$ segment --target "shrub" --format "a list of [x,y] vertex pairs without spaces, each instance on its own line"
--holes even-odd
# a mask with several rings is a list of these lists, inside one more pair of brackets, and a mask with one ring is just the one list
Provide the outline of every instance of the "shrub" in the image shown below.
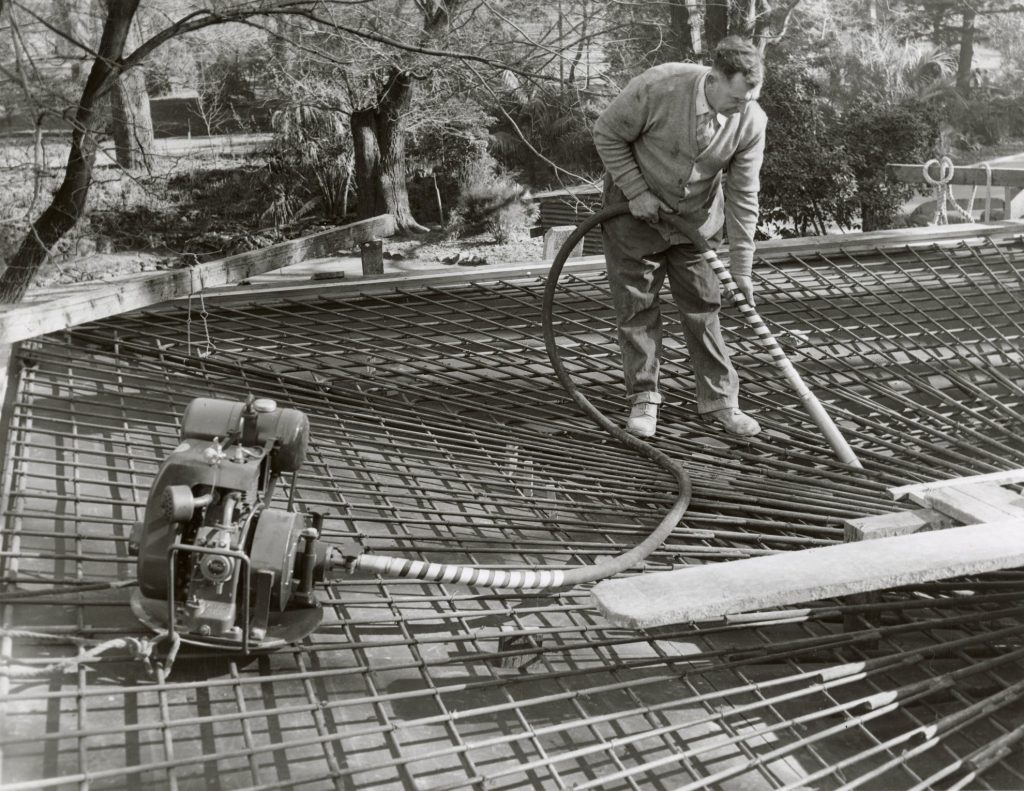
[[345,119],[340,112],[302,103],[301,96],[297,101],[276,111],[273,116],[274,144],[268,163],[274,180],[273,197],[264,211],[265,221],[277,227],[298,220],[314,208],[319,208],[327,218],[342,218],[347,213],[353,175],[351,139]]
[[762,186],[760,223],[781,235],[824,233],[829,223],[849,228],[854,222],[856,181],[841,140],[836,140],[841,118],[835,104],[823,95],[812,71],[805,63],[783,57],[768,65],[760,102],[768,117],[765,158],[761,178]]
[[890,227],[913,188],[890,179],[885,172],[888,163],[925,161],[938,134],[937,107],[912,94],[900,99],[879,95],[872,98],[865,96],[845,107],[835,103],[818,84],[816,73],[806,62],[784,56],[768,65],[761,103],[769,118],[764,168],[762,172],[761,223],[774,225],[777,233],[806,233],[809,228],[821,233],[832,223],[843,228],[856,227],[858,218],[863,231]]
[[464,169],[460,175],[460,193],[456,208],[452,213],[448,226],[449,235],[458,237],[487,232],[500,244],[509,241],[516,230],[524,228],[534,219],[536,209],[525,199],[528,191],[507,173],[502,171],[491,156],[485,154]]
[[969,99],[959,101],[947,108],[950,121],[968,143],[983,146],[994,146],[1008,138],[1015,138],[1024,134],[1024,108],[1022,104],[1023,97],[1001,89],[986,86],[974,89]]
[[912,100],[899,103],[878,103],[864,102],[850,110],[844,118],[841,141],[856,179],[855,199],[859,207],[862,229],[866,231],[891,227],[899,214],[901,205],[915,192],[913,186],[897,182],[887,175],[886,164],[898,162],[922,162],[927,159],[939,133],[938,121],[933,110],[921,103]]
[[473,102],[464,98],[459,107],[452,106],[453,102],[447,101],[410,130],[407,145],[407,160],[412,177],[408,184],[410,206],[415,216],[435,218],[439,225],[444,225],[456,204],[461,188],[460,175],[487,153],[487,126],[494,121]]

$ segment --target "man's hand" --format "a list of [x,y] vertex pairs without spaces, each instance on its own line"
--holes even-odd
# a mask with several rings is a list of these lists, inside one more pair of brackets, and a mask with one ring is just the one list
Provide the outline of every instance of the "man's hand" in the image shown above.
[[650,191],[646,191],[635,198],[629,201],[629,209],[632,216],[637,219],[651,223],[657,222],[659,218],[659,210],[670,214],[674,211],[670,207]]
[[737,275],[733,279],[738,289],[743,295],[752,308],[755,305],[753,286],[751,277],[747,276]]

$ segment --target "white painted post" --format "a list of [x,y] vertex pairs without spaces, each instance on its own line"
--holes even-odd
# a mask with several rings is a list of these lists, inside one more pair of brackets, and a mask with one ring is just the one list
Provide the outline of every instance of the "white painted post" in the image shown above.
[[1024,189],[1012,187],[1006,187],[1004,193],[1004,220],[1018,219],[1024,217]]

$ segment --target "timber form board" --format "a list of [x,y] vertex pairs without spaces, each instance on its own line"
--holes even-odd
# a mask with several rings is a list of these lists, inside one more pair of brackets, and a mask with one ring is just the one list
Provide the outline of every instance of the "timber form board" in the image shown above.
[[[994,167],[987,169],[982,166],[956,166],[953,171],[949,183],[955,185],[987,186],[989,177],[993,187],[1020,189],[1024,188],[1024,169]],[[887,172],[900,182],[914,184],[927,184],[922,164],[906,164],[900,163],[886,165]],[[938,168],[933,164],[928,174],[934,179],[938,177]]]
[[[300,281],[285,285],[260,285],[238,288],[214,290],[207,293],[207,300],[221,304],[253,304],[264,300],[301,299],[316,295],[331,297],[389,294],[399,290],[452,286],[462,283],[483,283],[545,276],[552,262],[528,262],[517,264],[497,264],[455,271],[449,269],[358,278],[335,283]],[[769,261],[783,263],[801,256],[863,252],[892,245],[920,246],[927,247],[936,244],[961,245],[967,240],[996,236],[1002,238],[1024,233],[1024,221],[998,221],[989,223],[966,223],[957,225],[920,227],[852,234],[770,240],[757,243],[756,256]],[[563,272],[579,274],[604,271],[604,256],[598,255],[567,259]],[[728,263],[728,254],[722,254],[722,259]]]
[[[449,269],[356,278],[348,282],[296,281],[290,284],[242,286],[232,285],[247,278],[358,245],[363,241],[393,235],[395,227],[391,215],[382,216],[196,266],[51,289],[32,294],[26,302],[0,307],[0,347],[23,340],[135,310],[173,304],[202,293],[207,300],[221,304],[245,304],[307,298],[311,296],[377,295],[401,290],[538,277],[547,273],[551,262],[534,262],[506,265],[498,264],[454,272]],[[1010,221],[903,229],[856,234],[767,241],[758,244],[757,255],[769,261],[783,261],[805,255],[863,251],[890,245],[962,244],[966,239],[1024,234],[1024,223]],[[567,260],[565,272],[585,273],[604,270],[604,256],[591,256]]]
[[297,239],[285,241],[268,247],[189,267],[142,274],[110,281],[98,281],[51,289],[31,294],[21,303],[0,307],[0,347],[77,325],[182,298],[312,258],[322,257],[368,240],[392,235],[395,230],[394,219],[389,214],[372,218]]

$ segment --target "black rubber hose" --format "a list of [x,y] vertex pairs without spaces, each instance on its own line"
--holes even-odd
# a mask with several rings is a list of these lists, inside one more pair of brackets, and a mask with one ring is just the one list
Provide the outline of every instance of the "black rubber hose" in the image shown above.
[[[622,204],[606,208],[583,221],[562,245],[553,262],[547,278],[542,305],[542,322],[546,349],[553,369],[563,387],[580,409],[620,442],[670,472],[676,479],[679,493],[671,508],[648,536],[633,548],[619,555],[592,565],[576,567],[569,570],[547,569],[512,571],[411,560],[372,554],[362,554],[354,562],[353,569],[390,576],[488,587],[522,589],[561,588],[604,579],[639,565],[666,540],[686,512],[691,498],[692,486],[684,466],[648,443],[628,433],[597,410],[577,388],[561,361],[553,327],[555,295],[560,274],[571,252],[584,236],[603,222],[628,212],[628,205]],[[698,232],[694,239],[690,228],[681,228],[696,244],[708,247]]]
[[658,525],[643,541],[623,554],[594,565],[577,568],[566,572],[566,584],[577,584],[605,578],[624,571],[639,564],[664,542],[679,522],[687,509],[692,495],[692,486],[686,467],[650,444],[626,431],[599,411],[578,389],[562,363],[555,337],[553,317],[556,291],[561,272],[571,252],[587,233],[609,220],[630,212],[627,203],[607,207],[580,223],[560,248],[553,262],[547,278],[542,305],[542,319],[545,344],[548,356],[556,375],[563,387],[580,409],[606,431],[626,446],[670,472],[677,479],[678,495],[671,508]]

